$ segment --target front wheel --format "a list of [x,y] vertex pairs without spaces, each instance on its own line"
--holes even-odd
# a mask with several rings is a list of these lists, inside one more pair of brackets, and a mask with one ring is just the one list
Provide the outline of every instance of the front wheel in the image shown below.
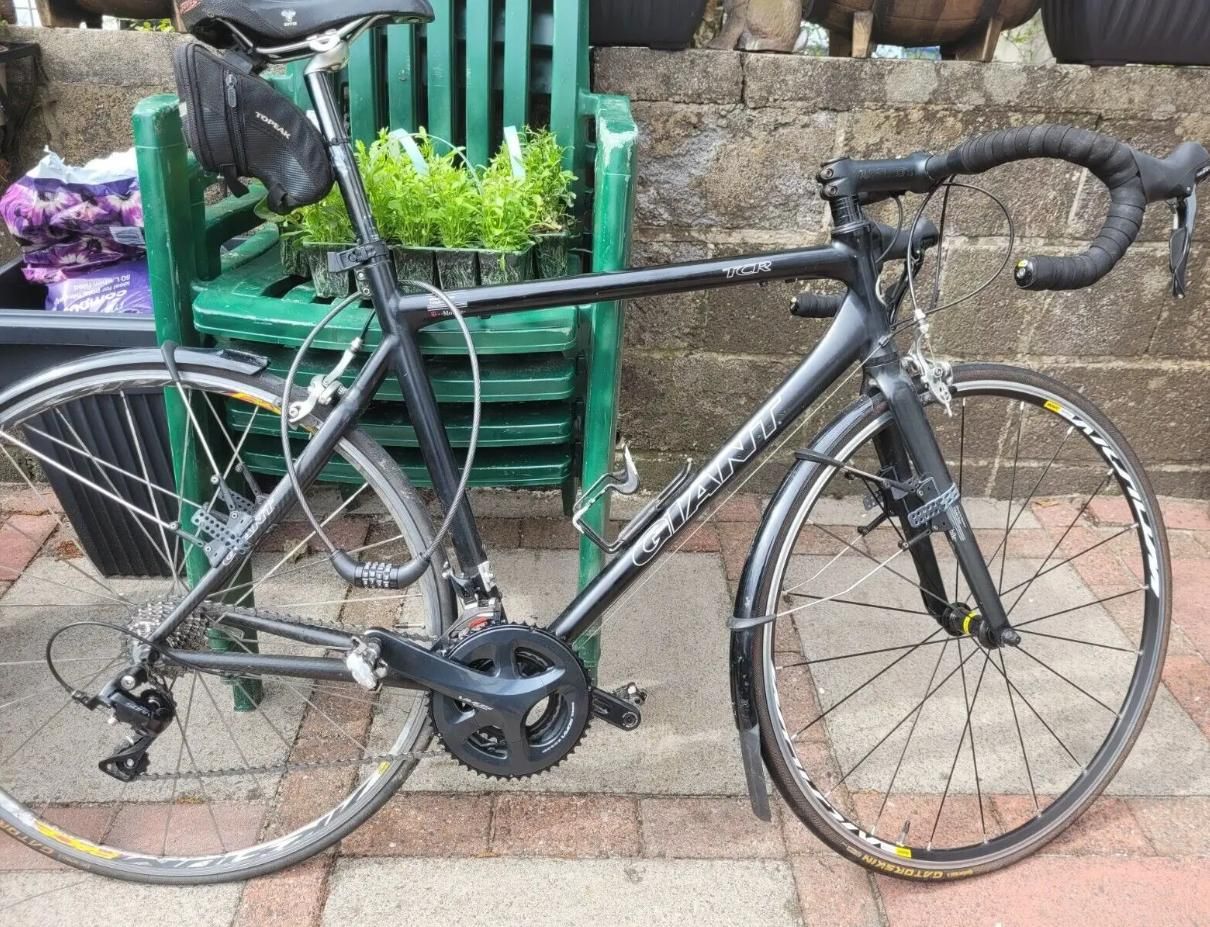
[[[956,369],[952,417],[932,403],[927,410],[1003,604],[1022,644],[990,650],[962,627],[972,599],[943,534],[915,540],[906,522],[883,511],[887,501],[872,480],[850,472],[803,461],[817,472],[786,485],[802,484],[761,574],[762,614],[776,615],[753,639],[758,709],[766,767],[794,813],[828,845],[871,870],[913,879],[955,879],[992,871],[1030,854],[1062,832],[1092,803],[1118,771],[1144,725],[1160,676],[1169,631],[1170,567],[1159,507],[1136,456],[1113,425],[1087,400],[1046,376],[1000,365],[969,365]],[[877,472],[895,426],[885,404],[877,401],[821,451],[867,473]],[[1111,500],[1131,512],[1128,528],[1091,528],[1082,516]],[[921,569],[918,554],[931,543],[935,569]]]

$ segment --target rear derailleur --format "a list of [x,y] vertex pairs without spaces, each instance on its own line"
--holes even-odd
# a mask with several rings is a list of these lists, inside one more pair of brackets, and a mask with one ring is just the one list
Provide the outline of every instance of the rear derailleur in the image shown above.
[[112,755],[100,761],[98,765],[101,771],[122,782],[132,782],[146,772],[150,763],[148,752],[151,745],[175,719],[175,704],[168,690],[150,678],[144,665],[132,665],[95,695],[89,696],[80,692],[74,693],[73,698],[89,710],[106,709],[110,712],[110,724],[125,724],[131,728],[124,746]]

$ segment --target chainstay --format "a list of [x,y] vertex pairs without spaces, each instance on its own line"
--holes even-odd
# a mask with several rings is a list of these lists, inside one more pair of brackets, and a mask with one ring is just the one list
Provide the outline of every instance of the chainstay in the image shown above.
[[[167,781],[284,774],[293,771],[373,765],[411,759],[418,761],[427,757],[446,754],[442,747],[399,753],[380,754],[342,760],[288,762],[242,767],[231,767],[174,773],[145,773],[138,777],[140,781]],[[291,614],[263,608],[250,608],[206,602],[199,608],[199,617],[204,618],[207,627],[222,630],[221,618],[225,615],[242,615],[268,617],[286,624],[315,627],[352,634],[348,628],[336,623],[309,619],[300,619]],[[418,643],[432,645],[440,639],[431,635],[398,630],[393,633]]]

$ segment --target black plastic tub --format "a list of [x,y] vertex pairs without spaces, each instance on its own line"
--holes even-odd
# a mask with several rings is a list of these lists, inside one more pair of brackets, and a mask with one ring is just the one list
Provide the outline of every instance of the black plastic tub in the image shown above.
[[689,46],[704,14],[707,0],[590,0],[590,43],[595,46],[644,46],[660,49],[682,49]]
[[1095,65],[1118,65],[1131,63],[1178,65],[1210,65],[1210,0],[1045,0],[1042,8],[1044,28],[1052,51],[1059,62]]
[[[100,351],[156,345],[152,317],[52,312],[44,311],[45,288],[25,282],[18,261],[0,268],[0,391],[39,371]],[[118,399],[97,397],[78,400],[67,409],[64,419],[44,415],[31,422],[37,430],[73,445],[83,442],[101,459],[129,473],[141,474],[145,462],[151,480],[169,491],[173,485],[171,460],[161,394],[128,395],[139,443],[132,441],[125,407]],[[148,524],[50,464],[41,467],[94,566],[105,576],[162,576],[171,574],[159,547],[148,536]],[[148,487],[88,461],[59,444],[26,429],[26,441],[38,451],[151,512]],[[156,493],[161,509],[170,497]]]

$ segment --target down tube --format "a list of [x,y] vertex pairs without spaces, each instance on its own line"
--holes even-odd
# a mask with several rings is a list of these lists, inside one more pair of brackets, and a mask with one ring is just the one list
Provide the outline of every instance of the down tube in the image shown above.
[[616,600],[706,503],[746,468],[751,461],[805,411],[858,357],[867,343],[866,310],[850,294],[829,330],[808,357],[804,360],[674,500],[670,501],[653,523],[597,575],[547,628],[567,640],[575,640]]

